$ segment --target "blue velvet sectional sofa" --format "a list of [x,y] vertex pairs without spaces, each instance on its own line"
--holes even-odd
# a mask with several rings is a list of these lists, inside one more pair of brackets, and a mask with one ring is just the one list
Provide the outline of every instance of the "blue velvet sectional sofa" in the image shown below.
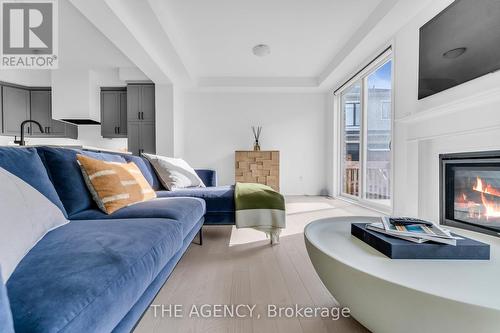
[[[22,260],[7,282],[6,287],[16,333],[27,332],[130,332],[136,324],[204,224],[234,224],[234,190],[232,186],[216,186],[216,173],[210,170],[196,170],[208,188],[167,191],[163,188],[149,162],[141,157],[52,147],[22,148],[0,147],[0,167],[19,177],[39,191],[60,208],[71,222],[48,233]],[[77,153],[108,161],[125,162],[132,161],[136,163],[148,181],[157,192],[159,198],[124,208],[110,215],[106,215],[98,209],[85,185],[76,161]]]

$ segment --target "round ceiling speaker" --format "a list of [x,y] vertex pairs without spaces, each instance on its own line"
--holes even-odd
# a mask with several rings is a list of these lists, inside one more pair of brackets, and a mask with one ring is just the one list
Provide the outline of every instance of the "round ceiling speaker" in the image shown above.
[[447,59],[453,59],[457,58],[466,52],[467,48],[465,47],[459,47],[461,48],[456,48],[443,53],[443,57]]
[[255,56],[262,57],[266,56],[270,54],[270,48],[268,45],[264,44],[260,44],[253,47],[252,51]]

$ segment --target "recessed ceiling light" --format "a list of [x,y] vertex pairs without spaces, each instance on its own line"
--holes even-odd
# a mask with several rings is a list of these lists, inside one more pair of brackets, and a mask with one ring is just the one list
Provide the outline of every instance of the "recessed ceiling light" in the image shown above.
[[465,47],[459,47],[461,48],[456,48],[445,52],[442,56],[447,59],[454,59],[460,56],[466,52],[467,48]]
[[263,44],[259,44],[255,46],[254,46],[252,50],[254,55],[259,57],[263,57],[269,55],[270,53],[270,49],[269,45]]

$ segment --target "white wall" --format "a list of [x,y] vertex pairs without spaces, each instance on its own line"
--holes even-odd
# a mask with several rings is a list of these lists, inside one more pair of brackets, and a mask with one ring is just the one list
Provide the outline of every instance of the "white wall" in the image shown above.
[[183,156],[185,152],[184,150],[185,138],[184,127],[185,129],[185,95],[182,89],[173,86],[173,124],[172,122],[174,134],[173,135],[174,144],[173,148],[174,156]]
[[341,182],[337,177],[339,165],[339,160],[337,157],[337,151],[339,144],[340,137],[339,133],[336,129],[336,121],[335,116],[338,115],[334,113],[335,96],[332,91],[331,91],[326,94],[326,114],[325,129],[326,135],[325,154],[326,158],[325,165],[325,180],[326,194],[333,197],[338,195],[338,187]]
[[111,150],[126,151],[128,146],[126,138],[113,138],[115,139],[103,138],[101,135],[101,130],[100,125],[84,125],[79,127],[78,139],[77,142],[82,145],[85,146]]
[[156,143],[156,153],[160,155],[169,156],[175,156],[174,145],[174,135],[173,131],[174,115],[174,100],[173,88],[171,84],[155,84],[155,109]]
[[51,70],[20,70],[6,69],[2,69],[0,72],[0,81],[2,81],[21,85],[30,86],[50,86],[51,82]]
[[326,192],[325,169],[326,153],[325,149],[326,133],[326,95],[321,93],[248,93],[226,92],[189,92],[184,94],[184,158],[195,167],[213,168],[217,170],[220,184],[234,184],[234,151],[253,149],[252,125],[262,125],[261,150],[280,150],[280,161],[281,191],[286,194],[308,194],[313,195]]

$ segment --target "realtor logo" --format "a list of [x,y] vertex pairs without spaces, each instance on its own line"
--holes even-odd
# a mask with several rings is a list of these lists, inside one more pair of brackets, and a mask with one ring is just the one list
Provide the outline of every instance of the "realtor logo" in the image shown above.
[[1,69],[56,69],[58,64],[57,49],[57,4],[56,0],[32,0],[26,1],[4,0],[0,0],[0,6],[2,22],[1,27]]

